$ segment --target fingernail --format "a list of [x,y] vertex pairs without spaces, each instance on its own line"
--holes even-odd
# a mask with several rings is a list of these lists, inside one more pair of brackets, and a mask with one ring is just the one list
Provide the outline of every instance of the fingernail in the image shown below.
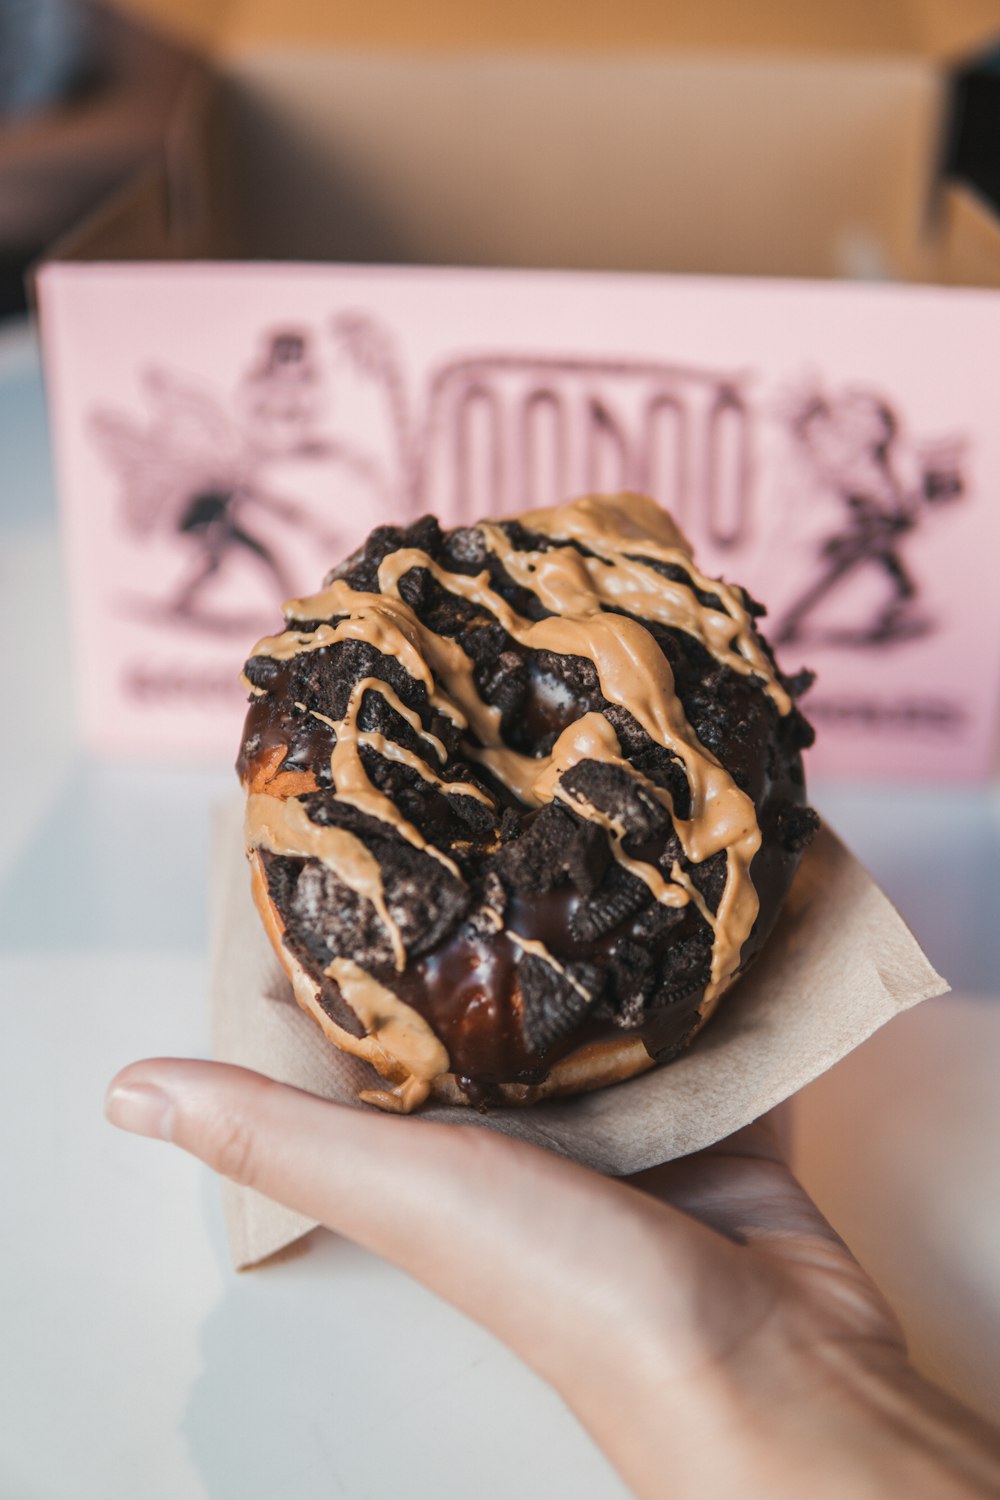
[[170,1140],[173,1111],[173,1102],[163,1090],[153,1085],[137,1083],[114,1086],[108,1093],[105,1108],[107,1119],[117,1127],[140,1135],[163,1140]]

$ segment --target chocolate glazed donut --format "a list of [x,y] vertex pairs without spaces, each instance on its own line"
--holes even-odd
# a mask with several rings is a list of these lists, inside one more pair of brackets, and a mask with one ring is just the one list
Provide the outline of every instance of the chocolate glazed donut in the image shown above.
[[740,588],[703,577],[674,523],[645,496],[619,494],[444,533],[432,516],[408,528],[380,527],[315,595],[286,605],[286,631],[258,642],[244,672],[251,699],[237,770],[248,792],[246,832],[255,900],[300,1002],[335,1044],[370,1061],[391,1086],[361,1096],[385,1108],[408,1112],[430,1096],[457,1103],[523,1103],[609,1084],[673,1057],[690,1041],[765,941],[818,819],[806,805],[800,753],[813,734],[793,702],[810,678],[785,679],[753,623],[762,610]]

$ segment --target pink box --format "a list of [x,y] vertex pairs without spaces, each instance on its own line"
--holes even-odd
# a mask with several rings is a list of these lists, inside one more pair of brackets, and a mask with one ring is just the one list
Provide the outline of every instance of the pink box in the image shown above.
[[1000,378],[1000,293],[710,278],[340,267],[53,264],[41,273],[42,305],[87,737],[100,751],[227,756],[235,749],[241,717],[240,665],[258,635],[276,628],[282,596],[308,591],[380,521],[406,522],[431,509],[451,525],[595,490],[648,490],[678,516],[706,570],[743,583],[769,604],[768,630],[786,670],[809,664],[819,675],[806,706],[820,733],[813,764],[822,770],[967,778],[993,768],[1000,674],[1000,507],[1000,431],[994,410]]

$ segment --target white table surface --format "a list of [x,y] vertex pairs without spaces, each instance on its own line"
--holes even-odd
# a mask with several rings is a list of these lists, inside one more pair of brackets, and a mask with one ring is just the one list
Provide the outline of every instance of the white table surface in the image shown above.
[[[207,870],[209,809],[232,788],[231,770],[102,765],[81,751],[75,733],[51,480],[36,345],[26,326],[0,328],[0,642],[0,724],[0,985],[6,1038],[0,1056],[0,1196],[5,1216],[0,1269],[0,1495],[15,1500],[242,1500],[473,1496],[488,1500],[612,1500],[626,1492],[558,1400],[491,1337],[376,1258],[321,1232],[284,1262],[238,1277],[229,1270],[217,1186],[200,1166],[165,1147],[114,1133],[100,1113],[105,1082],[121,1063],[149,1053],[207,1055]],[[800,1173],[897,1305],[922,1365],[985,1412],[1000,1413],[1000,909],[1000,801],[996,790],[829,786],[813,787],[814,800],[872,869],[958,991],[981,997],[935,1000],[895,1022],[796,1101]]]

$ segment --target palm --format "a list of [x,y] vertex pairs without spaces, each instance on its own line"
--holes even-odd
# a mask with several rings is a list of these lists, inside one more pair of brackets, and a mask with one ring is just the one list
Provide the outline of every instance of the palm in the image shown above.
[[812,1337],[904,1351],[905,1345],[900,1327],[878,1290],[793,1176],[779,1140],[779,1126],[771,1119],[759,1122],[699,1154],[637,1174],[631,1184],[703,1224],[741,1248],[741,1294],[755,1286],[777,1294],[783,1319],[809,1331]]

